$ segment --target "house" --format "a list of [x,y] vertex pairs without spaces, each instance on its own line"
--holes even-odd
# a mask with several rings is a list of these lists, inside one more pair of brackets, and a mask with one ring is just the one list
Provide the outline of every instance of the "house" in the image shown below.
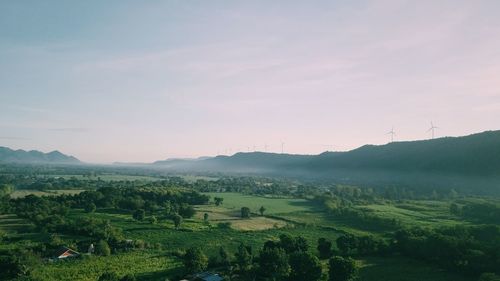
[[65,247],[62,247],[56,251],[54,255],[54,259],[59,259],[72,258],[80,256],[80,253],[77,252],[69,248]]
[[220,276],[217,274],[216,274],[209,272],[204,272],[193,275],[192,281],[223,281],[224,279]]

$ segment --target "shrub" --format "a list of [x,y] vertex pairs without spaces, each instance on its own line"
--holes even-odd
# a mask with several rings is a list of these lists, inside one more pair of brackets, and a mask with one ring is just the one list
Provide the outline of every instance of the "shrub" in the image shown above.
[[100,240],[97,244],[95,250],[96,254],[104,256],[108,256],[111,254],[111,250],[108,243],[105,241],[104,240]]

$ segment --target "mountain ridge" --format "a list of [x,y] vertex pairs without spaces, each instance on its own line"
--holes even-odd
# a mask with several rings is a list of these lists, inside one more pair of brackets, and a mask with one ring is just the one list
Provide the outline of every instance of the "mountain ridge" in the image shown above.
[[500,174],[500,131],[486,131],[481,133],[457,137],[446,137],[427,140],[408,141],[394,142],[382,145],[367,145],[345,152],[326,152],[316,155],[285,154],[258,152],[240,152],[230,156],[217,156],[212,158],[188,160],[156,161],[150,165],[157,166],[165,162],[170,169],[224,172],[283,172],[300,171],[306,173],[326,173],[344,170],[363,171],[375,171],[386,170],[391,171],[454,174],[479,176]]
[[0,163],[43,163],[66,164],[77,164],[82,162],[75,157],[64,154],[57,150],[46,153],[36,150],[28,150],[19,149],[15,150],[7,147],[0,146]]

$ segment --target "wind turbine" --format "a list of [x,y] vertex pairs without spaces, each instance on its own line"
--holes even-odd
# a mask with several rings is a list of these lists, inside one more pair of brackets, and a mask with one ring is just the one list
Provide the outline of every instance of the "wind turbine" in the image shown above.
[[386,134],[391,135],[391,142],[395,141],[394,140],[394,135],[396,135],[396,132],[394,131],[394,127],[392,127],[391,131],[390,131]]
[[284,154],[284,144],[286,143],[282,142],[281,143],[281,153]]
[[435,126],[434,127],[432,120],[431,122],[431,126],[428,130],[427,132],[431,131],[432,133],[432,139],[434,139],[435,135],[435,129],[439,128]]

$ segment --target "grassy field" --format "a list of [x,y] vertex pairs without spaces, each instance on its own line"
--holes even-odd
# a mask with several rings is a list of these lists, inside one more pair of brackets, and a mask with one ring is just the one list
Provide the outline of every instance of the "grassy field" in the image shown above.
[[459,224],[463,224],[464,222],[457,219],[457,217],[451,214],[449,210],[449,202],[433,201],[411,201],[407,203],[393,204],[378,204],[363,206],[358,208],[373,214],[379,217],[390,219],[398,219],[403,225],[414,226],[433,226],[437,225],[442,226],[453,226]]
[[182,270],[182,266],[180,262],[176,260],[157,253],[145,251],[136,251],[127,253],[117,254],[106,257],[93,256],[81,259],[50,263],[38,268],[32,273],[33,277],[43,280],[64,280],[87,281],[95,281],[104,271],[111,271],[120,272],[121,275],[132,274],[139,280],[165,281],[165,276],[173,276],[180,275]]
[[300,211],[310,211],[318,209],[309,201],[302,199],[278,198],[264,197],[240,194],[238,193],[204,193],[212,197],[219,197],[224,198],[222,206],[229,210],[239,211],[243,207],[248,207],[254,213],[258,213],[259,208],[263,205],[266,209],[265,214],[276,215]]
[[286,221],[260,216],[253,216],[249,219],[242,219],[241,217],[240,210],[229,209],[229,210],[224,207],[208,206],[196,206],[197,213],[195,217],[202,221],[205,213],[209,215],[209,222],[214,224],[221,223],[231,223],[231,227],[238,230],[249,231],[264,230],[274,228],[280,228],[287,225]]
[[[313,253],[317,254],[316,245],[318,238],[323,237],[333,241],[341,234],[347,232],[358,234],[380,234],[328,214],[310,201],[300,199],[272,198],[231,193],[208,193],[212,196],[225,198],[221,206],[209,205],[196,206],[197,214],[191,219],[185,219],[179,230],[175,229],[172,222],[161,218],[157,224],[150,224],[147,217],[142,223],[132,219],[130,212],[111,209],[99,209],[94,213],[86,213],[81,210],[71,210],[68,216],[74,218],[89,216],[108,220],[115,226],[122,228],[125,238],[135,240],[144,240],[155,248],[116,254],[106,257],[93,257],[59,263],[47,263],[35,269],[33,275],[42,280],[94,280],[105,271],[110,270],[119,272],[123,275],[129,273],[135,274],[139,280],[163,280],[167,277],[177,276],[181,273],[182,267],[179,259],[169,254],[193,246],[201,247],[208,256],[214,256],[223,245],[232,255],[241,242],[251,245],[257,250],[268,240],[275,240],[283,233],[306,238]],[[364,258],[358,261],[360,265],[360,280],[373,281],[398,281],[445,280],[471,281],[471,279],[446,272],[431,265],[400,257],[379,257],[377,258]],[[402,204],[388,205],[368,205],[362,207],[379,216],[399,218],[404,224],[413,225],[417,224],[434,225],[458,223],[449,213],[447,204],[433,201],[416,201]],[[2,245],[0,249],[10,249],[48,240],[49,234],[36,233],[29,223],[12,215],[1,215],[0,220],[0,229],[12,236],[16,242]],[[250,219],[240,219],[240,209],[244,206],[250,208],[254,214]],[[223,229],[216,226],[222,222],[231,222],[231,228]],[[261,205],[267,209],[264,216],[256,215]],[[205,212],[209,214],[208,224],[202,219]],[[64,236],[69,240],[78,238]]]

